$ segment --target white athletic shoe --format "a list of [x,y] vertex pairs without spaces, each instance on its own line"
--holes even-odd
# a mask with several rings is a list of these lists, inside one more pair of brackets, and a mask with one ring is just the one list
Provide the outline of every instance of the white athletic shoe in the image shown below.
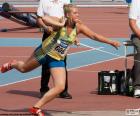
[[140,98],[140,89],[136,89],[134,92],[134,97],[139,98]]

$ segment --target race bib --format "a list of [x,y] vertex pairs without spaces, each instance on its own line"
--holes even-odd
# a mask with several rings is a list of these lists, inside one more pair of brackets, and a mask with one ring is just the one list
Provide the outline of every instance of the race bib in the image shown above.
[[69,45],[68,44],[66,41],[62,40],[57,40],[57,43],[55,47],[55,51],[61,55],[62,56],[64,56],[67,50]]

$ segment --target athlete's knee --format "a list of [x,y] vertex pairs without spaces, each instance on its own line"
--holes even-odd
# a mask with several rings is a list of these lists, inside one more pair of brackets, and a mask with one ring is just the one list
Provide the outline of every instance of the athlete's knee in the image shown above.
[[21,67],[20,72],[24,73],[28,72],[23,68],[22,69]]
[[19,68],[20,72],[24,73],[28,72],[27,68],[23,66]]
[[56,87],[58,90],[60,94],[65,88],[65,85],[63,84],[59,84],[61,85],[57,85]]

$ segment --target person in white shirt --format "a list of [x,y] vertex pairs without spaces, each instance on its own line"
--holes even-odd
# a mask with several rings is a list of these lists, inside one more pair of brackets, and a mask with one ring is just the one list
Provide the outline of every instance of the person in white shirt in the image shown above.
[[[65,3],[66,4],[70,3],[70,0],[40,0],[39,6],[37,11],[38,19],[38,24],[44,29],[44,33],[42,39],[43,42],[45,39],[46,38],[50,35],[49,32],[52,31],[52,28],[45,24],[44,21],[45,20],[44,16],[48,15],[49,16],[57,17],[58,18],[62,18],[64,15],[63,7]],[[45,65],[42,66],[41,83],[41,89],[40,87],[41,98],[49,89],[48,85],[50,77],[50,73],[48,69],[47,71],[48,67],[46,63]],[[59,97],[62,98],[68,99],[72,99],[72,97],[68,92],[68,77],[67,79],[68,75],[67,70],[66,71],[66,82],[64,91],[60,93]],[[66,57],[65,59],[65,70],[66,68]]]
[[134,43],[137,53],[134,57],[135,61],[134,62],[133,70],[134,82],[134,97],[140,97],[140,0],[132,0],[131,6],[129,12],[129,24],[132,31],[132,33],[131,38],[133,43]]

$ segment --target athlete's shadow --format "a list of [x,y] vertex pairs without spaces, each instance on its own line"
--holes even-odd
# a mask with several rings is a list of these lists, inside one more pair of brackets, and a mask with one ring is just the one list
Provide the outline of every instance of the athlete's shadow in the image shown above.
[[9,90],[11,91],[7,91],[7,93],[14,94],[16,94],[21,95],[34,97],[39,98],[40,93],[36,91],[30,91],[16,90]]
[[[23,115],[30,116],[35,116],[30,113],[29,112],[29,108],[17,109],[8,109],[0,108],[0,111],[4,113],[0,113],[0,116],[5,116],[9,115],[14,116],[25,116]],[[47,111],[43,111],[45,110],[42,111],[46,114],[44,115],[50,116],[54,116],[52,114]]]
[[[5,116],[9,115],[14,116],[25,116],[23,115],[30,116],[35,116],[33,115],[30,113],[29,112],[29,108],[17,109],[8,109],[0,108],[0,116]],[[61,114],[59,115],[64,114],[70,114],[68,115],[75,114],[75,115],[78,113],[74,112],[66,111],[52,110],[43,110],[43,112],[44,112],[46,116],[55,116],[57,114]]]

